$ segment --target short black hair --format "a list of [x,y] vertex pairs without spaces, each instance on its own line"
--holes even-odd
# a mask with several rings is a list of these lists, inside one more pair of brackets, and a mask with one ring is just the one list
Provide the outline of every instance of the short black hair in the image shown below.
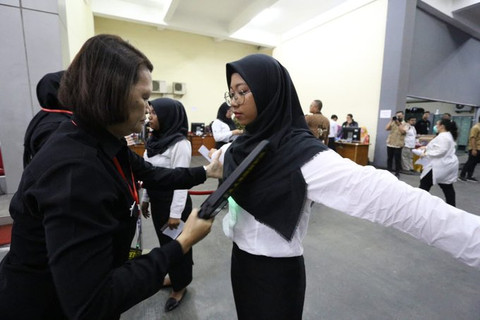
[[94,127],[101,128],[128,120],[128,101],[132,88],[139,80],[139,71],[143,68],[153,71],[153,66],[149,59],[140,51],[118,36],[105,34],[101,34],[88,39],[77,54],[62,78],[58,95],[61,103],[67,107],[71,107],[75,117]]

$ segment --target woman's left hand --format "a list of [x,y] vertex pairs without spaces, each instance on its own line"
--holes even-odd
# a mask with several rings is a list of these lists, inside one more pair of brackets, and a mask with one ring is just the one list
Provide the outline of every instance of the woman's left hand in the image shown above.
[[171,229],[177,229],[179,224],[180,224],[180,219],[178,218],[169,218],[168,223],[168,227]]

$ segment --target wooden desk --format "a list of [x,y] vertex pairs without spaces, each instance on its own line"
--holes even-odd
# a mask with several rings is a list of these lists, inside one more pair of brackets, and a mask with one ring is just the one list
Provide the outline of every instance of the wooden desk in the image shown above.
[[[190,135],[189,134],[188,139],[191,143],[192,147],[192,156],[199,156],[200,154],[198,151],[201,145],[205,145],[208,149],[214,148],[215,146],[215,141],[212,135],[197,136],[195,135]],[[130,145],[129,148],[136,153],[142,157],[143,157],[145,149],[145,145],[143,143],[141,144]]]
[[187,139],[191,142],[192,148],[192,156],[199,156],[200,154],[197,150],[202,146],[200,145],[204,145],[209,149],[214,148],[215,146],[215,141],[212,135],[208,134],[207,135],[199,136],[191,134],[189,134]]
[[340,154],[343,158],[348,158],[360,165],[368,165],[368,150],[369,144],[342,142],[339,141],[335,143],[336,152]]

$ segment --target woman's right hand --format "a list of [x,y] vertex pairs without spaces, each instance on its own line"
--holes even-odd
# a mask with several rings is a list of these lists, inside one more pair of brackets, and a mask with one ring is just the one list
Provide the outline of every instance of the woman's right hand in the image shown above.
[[145,202],[145,201],[141,203],[141,210],[142,214],[145,218],[149,218],[150,216],[149,209],[148,211],[149,206],[149,202]]
[[207,220],[198,217],[198,209],[193,209],[185,224],[181,233],[176,240],[180,243],[183,253],[188,252],[192,246],[201,240],[211,231],[211,227],[215,218],[212,218]]
[[216,178],[221,179],[223,176],[223,166],[219,159],[222,152],[221,153],[221,150],[213,154],[211,158],[213,160],[206,166],[205,166],[207,177],[208,178]]

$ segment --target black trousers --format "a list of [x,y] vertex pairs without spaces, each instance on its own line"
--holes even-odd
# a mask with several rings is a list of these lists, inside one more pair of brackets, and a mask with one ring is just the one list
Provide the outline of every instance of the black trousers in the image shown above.
[[395,173],[399,173],[402,168],[401,165],[401,156],[402,148],[395,148],[387,146],[387,169],[392,172],[393,170],[393,160],[395,160]]
[[477,156],[473,156],[472,153],[471,149],[469,152],[468,159],[463,168],[460,175],[462,177],[468,176],[466,177],[472,177],[476,166],[480,161],[480,153],[478,150],[477,152]]
[[[161,228],[168,222],[172,197],[165,196],[161,197],[155,196],[157,197],[150,197],[151,208],[153,223],[161,246],[165,245],[174,239],[163,234]],[[193,262],[192,250],[189,250],[178,263],[171,265],[168,272],[172,285],[173,291],[179,291],[188,286],[192,282]],[[190,196],[187,196],[187,200],[184,211],[183,210],[181,220],[186,221],[192,210],[192,202]]]
[[274,258],[263,256],[253,255],[243,251],[234,243],[232,251],[231,274],[232,285],[238,320],[253,319],[298,320],[302,318],[306,284],[304,260],[302,256],[287,258]]
[[[446,202],[448,204],[454,206],[456,205],[456,201],[455,198],[456,198],[454,189],[453,184],[442,184],[438,184],[442,190],[445,196]],[[420,185],[419,188],[428,191],[430,190],[433,184],[433,174],[431,169],[420,181]]]

